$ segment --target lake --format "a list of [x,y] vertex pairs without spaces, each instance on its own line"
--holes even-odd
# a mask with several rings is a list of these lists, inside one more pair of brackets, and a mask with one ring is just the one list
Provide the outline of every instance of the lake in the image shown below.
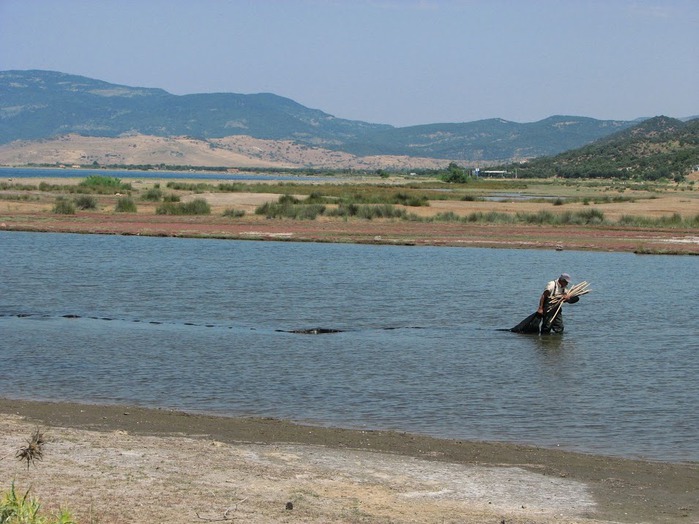
[[[667,461],[699,461],[699,324],[696,320],[698,258],[615,253],[265,242],[12,232],[0,232],[0,397],[136,405],[236,416],[263,416],[327,426],[370,429],[391,429],[447,438],[510,442],[618,456]],[[566,271],[575,283],[586,280],[593,290],[576,304],[564,307],[566,332],[561,336],[518,335],[506,331],[535,310],[546,282]],[[310,335],[289,332],[314,328],[333,329],[338,333]]]
[[[279,182],[296,181],[317,181],[320,177],[314,177],[298,175],[284,175],[257,173],[231,173],[212,171],[203,172],[199,171],[121,170],[98,169],[46,168],[28,168],[0,167],[0,178],[15,179],[38,178],[85,178],[89,176],[97,176],[114,177],[122,179],[200,179],[204,182],[209,181],[275,181]],[[332,177],[332,180],[341,180],[337,177]]]

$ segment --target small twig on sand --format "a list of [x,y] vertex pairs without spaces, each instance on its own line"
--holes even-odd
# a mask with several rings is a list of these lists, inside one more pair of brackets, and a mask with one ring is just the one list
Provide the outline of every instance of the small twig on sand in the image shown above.
[[226,509],[224,513],[223,513],[221,517],[206,517],[201,515],[197,512],[195,512],[197,518],[203,521],[208,522],[218,522],[231,521],[235,519],[235,517],[229,517],[229,513],[232,509],[233,511],[237,511],[238,505],[248,500],[247,497],[236,503],[234,507]]

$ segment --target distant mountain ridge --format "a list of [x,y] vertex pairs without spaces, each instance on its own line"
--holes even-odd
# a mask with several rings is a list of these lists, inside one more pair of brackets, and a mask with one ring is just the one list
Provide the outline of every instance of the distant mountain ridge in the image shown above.
[[553,155],[588,144],[639,123],[635,121],[600,120],[571,116],[554,116],[534,123],[517,123],[495,118],[467,123],[441,123],[397,128],[392,126],[338,118],[317,109],[310,109],[289,99],[271,93],[251,94],[219,93],[207,94],[173,95],[162,89],[123,86],[81,76],[49,71],[0,71],[0,145],[19,140],[41,140],[69,134],[98,137],[116,137],[132,134],[166,137],[186,136],[204,140],[243,135],[266,140],[287,140],[308,146],[316,146],[360,156],[383,155],[422,157],[460,161],[505,161]]
[[61,134],[76,133],[94,136],[113,137],[126,133],[137,133],[156,136],[189,136],[205,139],[244,134],[258,138],[279,140],[296,138],[306,142],[333,142],[354,136],[368,128],[390,127],[335,118],[318,110],[309,109],[289,99],[268,93],[248,95],[227,93],[199,94],[177,96],[156,88],[136,88],[113,84],[80,76],[48,71],[0,71],[0,144],[15,140],[32,140],[52,137]]

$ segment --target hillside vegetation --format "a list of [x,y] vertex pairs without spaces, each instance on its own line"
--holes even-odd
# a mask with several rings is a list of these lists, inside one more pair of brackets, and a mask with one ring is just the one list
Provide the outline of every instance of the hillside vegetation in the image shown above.
[[659,116],[645,121],[633,127],[617,133],[586,146],[551,157],[543,157],[523,163],[512,164],[503,167],[509,171],[516,172],[518,177],[604,178],[617,179],[655,180],[664,179],[679,181],[699,166],[699,118],[685,122],[663,116]]
[[235,136],[246,136],[262,140],[290,141],[310,147],[318,147],[363,157],[382,155],[421,157],[467,162],[502,162],[555,154],[587,144],[634,124],[627,121],[608,121],[572,116],[555,116],[533,123],[516,123],[497,118],[467,123],[439,123],[398,128],[392,126],[337,118],[320,110],[308,108],[289,99],[271,93],[251,94],[225,93],[174,95],[161,89],[130,87],[58,72],[34,70],[30,71],[0,71],[0,144],[22,141],[40,141],[72,134],[88,137],[114,137],[138,135],[158,137],[188,137],[205,141]]

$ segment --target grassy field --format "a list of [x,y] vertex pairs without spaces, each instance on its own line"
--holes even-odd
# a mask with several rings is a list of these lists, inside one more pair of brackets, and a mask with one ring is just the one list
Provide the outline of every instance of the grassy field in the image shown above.
[[[699,193],[693,179],[682,183],[644,183],[624,181],[593,181],[482,179],[463,184],[451,184],[420,177],[373,178],[369,177],[340,178],[320,177],[312,181],[286,182],[223,182],[212,180],[169,180],[92,177],[80,179],[0,179],[0,227],[7,229],[182,236],[211,236],[225,238],[282,238],[301,241],[387,242],[412,244],[526,247],[615,250],[654,253],[698,253],[699,247]],[[262,227],[261,235],[249,234]]]

